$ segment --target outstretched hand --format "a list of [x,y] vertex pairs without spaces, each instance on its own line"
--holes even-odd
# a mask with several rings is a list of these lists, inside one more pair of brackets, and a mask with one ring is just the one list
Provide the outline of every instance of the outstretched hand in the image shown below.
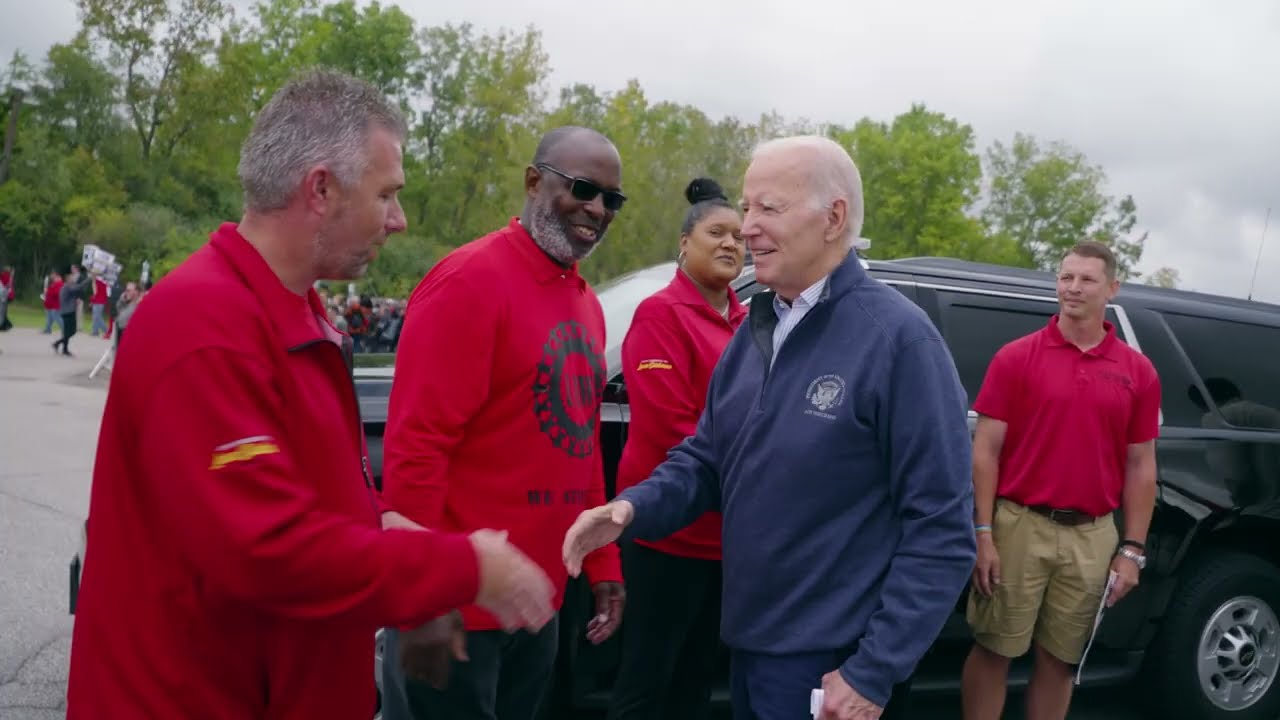
[[566,534],[563,545],[562,556],[568,573],[575,578],[581,574],[583,558],[592,552],[618,539],[625,528],[630,524],[634,517],[634,506],[629,502],[623,500],[608,503],[582,512]]

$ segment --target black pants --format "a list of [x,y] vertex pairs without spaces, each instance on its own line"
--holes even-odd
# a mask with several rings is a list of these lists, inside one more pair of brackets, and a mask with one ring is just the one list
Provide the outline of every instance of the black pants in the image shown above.
[[722,578],[720,562],[675,556],[629,542],[621,547],[628,599],[621,634],[621,658],[608,715],[609,720],[677,720],[709,718],[710,695],[720,646],[720,609]]
[[[556,658],[558,639],[558,620],[554,620],[535,635],[528,632],[481,631],[468,633],[467,662],[454,662],[447,688],[442,692],[412,678],[404,678],[405,697],[412,716],[417,720],[534,720],[547,690]],[[395,662],[395,658],[387,658],[383,661]]]
[[76,332],[76,313],[61,313],[62,337],[54,343],[55,351],[60,344],[63,354],[69,354],[69,340]]

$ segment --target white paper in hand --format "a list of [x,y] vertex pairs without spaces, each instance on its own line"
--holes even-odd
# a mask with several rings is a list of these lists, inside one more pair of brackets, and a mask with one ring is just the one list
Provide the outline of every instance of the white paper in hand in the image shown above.
[[1117,580],[1118,576],[1117,572],[1111,571],[1106,585],[1103,591],[1099,607],[1095,615],[1092,629],[1078,666],[1074,682],[1078,686],[1081,682],[1085,660],[1093,643],[1107,607],[1107,601]]
[[813,718],[816,720],[820,717],[824,698],[824,690],[820,689],[811,689],[810,710]]

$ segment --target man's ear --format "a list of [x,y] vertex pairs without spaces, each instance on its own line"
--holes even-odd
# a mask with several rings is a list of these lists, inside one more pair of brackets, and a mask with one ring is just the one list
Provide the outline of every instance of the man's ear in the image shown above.
[[833,201],[827,212],[827,225],[824,238],[828,243],[840,240],[844,237],[848,219],[848,202],[841,197]]
[[318,165],[311,168],[304,177],[300,190],[306,206],[309,210],[318,215],[327,215],[338,201],[337,193],[338,189],[336,178],[326,165]]
[[526,168],[524,181],[527,198],[532,198],[536,196],[541,177],[540,172],[533,166],[531,165]]

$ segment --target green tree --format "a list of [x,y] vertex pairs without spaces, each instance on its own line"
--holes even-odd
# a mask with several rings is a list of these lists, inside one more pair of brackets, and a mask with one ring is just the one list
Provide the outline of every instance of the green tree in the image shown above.
[[115,111],[118,82],[116,76],[94,56],[88,38],[79,33],[69,44],[54,44],[48,52],[42,82],[31,89],[37,114],[62,143],[71,148],[82,147],[92,152],[100,150],[104,144],[120,127]]
[[1158,287],[1176,289],[1181,285],[1181,279],[1180,272],[1175,268],[1167,266],[1162,266],[1148,275],[1143,281],[1146,285]]
[[1031,136],[1018,133],[1009,146],[996,141],[987,154],[989,191],[982,217],[992,237],[998,241],[1015,243],[1040,269],[1052,269],[1072,246],[1081,240],[1094,239],[1108,244],[1116,255],[1121,276],[1129,277],[1142,254],[1146,233],[1135,235],[1136,205],[1130,195],[1116,200],[1105,192],[1106,176],[1101,167],[1090,164],[1083,153],[1062,142],[1055,142],[1043,146]]
[[[950,256],[981,260],[994,260],[979,223],[965,213],[980,195],[981,161],[974,149],[973,129],[957,120],[918,104],[888,123],[864,119],[850,129],[833,129],[830,135],[849,150],[862,173],[866,211],[863,235],[873,240],[870,255],[877,257]],[[1000,257],[1005,261],[1017,261],[1012,257]]]
[[212,50],[214,33],[231,13],[230,6],[222,0],[179,0],[176,7],[168,0],[77,0],[84,30],[106,44],[112,62],[123,75],[123,104],[137,137],[142,158],[149,159],[162,128],[177,135],[170,138],[167,147],[171,149],[187,130],[187,125],[174,126],[168,122],[177,109],[179,98],[186,89],[185,76],[200,66]]

